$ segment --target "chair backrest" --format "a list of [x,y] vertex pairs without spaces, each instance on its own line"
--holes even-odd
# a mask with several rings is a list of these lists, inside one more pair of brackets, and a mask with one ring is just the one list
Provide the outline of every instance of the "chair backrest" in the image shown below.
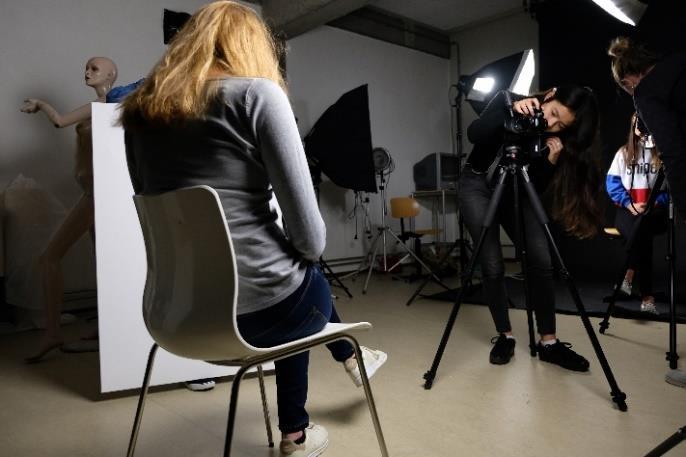
[[416,217],[419,213],[420,207],[418,203],[414,198],[408,197],[397,197],[390,199],[391,211],[391,216],[395,218],[407,218]]
[[237,330],[236,311],[238,288],[237,270],[232,242],[219,197],[215,190],[206,186],[194,186],[157,195],[136,195],[134,200],[144,236],[147,260],[147,275],[143,303],[144,320],[150,334],[159,346],[174,354],[189,358],[210,361],[237,359],[252,353],[251,348],[241,337]]

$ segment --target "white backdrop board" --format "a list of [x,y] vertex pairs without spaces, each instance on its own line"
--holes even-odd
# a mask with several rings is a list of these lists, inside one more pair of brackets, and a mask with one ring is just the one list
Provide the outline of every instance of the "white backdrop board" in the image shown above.
[[[123,131],[121,127],[114,125],[117,115],[116,104],[92,103],[92,112],[96,247],[101,389],[101,393],[137,388],[141,387],[148,353],[153,342],[145,327],[142,315],[142,301],[146,272],[146,259],[143,238],[132,197],[133,191],[126,163]],[[235,373],[236,368],[222,367],[177,357],[159,349],[150,385],[159,385],[195,379],[224,376]]]

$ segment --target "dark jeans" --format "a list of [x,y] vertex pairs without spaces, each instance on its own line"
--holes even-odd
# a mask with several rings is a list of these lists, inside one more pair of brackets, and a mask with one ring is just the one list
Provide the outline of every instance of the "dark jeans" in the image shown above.
[[[520,199],[523,209],[523,220],[526,237],[527,261],[527,273],[531,288],[531,304],[536,316],[538,334],[554,334],[556,330],[555,321],[555,298],[553,284],[553,271],[547,238],[529,203],[524,189],[520,188]],[[505,269],[503,260],[499,226],[502,225],[509,237],[516,242],[514,203],[510,186],[503,194],[496,217],[486,236],[478,259],[482,270],[483,293],[488,302],[497,331],[501,333],[512,331],[509,319],[507,293],[504,278]],[[466,226],[472,238],[476,243],[480,234],[493,189],[489,186],[484,175],[473,172],[470,167],[466,167],[458,185],[459,205]]]
[[[653,295],[653,238],[657,235],[666,231],[668,221],[665,208],[655,208],[648,215],[644,216],[640,224],[639,231],[634,242],[634,248],[628,252],[629,263],[628,268],[635,270],[638,274],[639,293],[643,296]],[[630,211],[624,208],[618,208],[616,213],[615,224],[626,243],[631,235],[638,217],[633,215]]]
[[[251,344],[258,347],[271,347],[305,337],[318,332],[329,322],[340,322],[332,301],[330,286],[325,276],[318,267],[308,267],[304,280],[297,290],[280,302],[266,309],[238,316],[238,324],[242,337]],[[307,399],[309,352],[305,352],[275,362],[279,424],[279,429],[285,433],[297,432],[307,427],[309,423],[309,417],[304,405]],[[354,349],[349,342],[341,340],[326,345],[336,361],[343,362],[354,354]]]

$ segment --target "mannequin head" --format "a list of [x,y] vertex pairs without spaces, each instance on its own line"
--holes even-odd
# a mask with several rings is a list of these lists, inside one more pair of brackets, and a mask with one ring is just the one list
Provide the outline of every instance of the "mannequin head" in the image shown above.
[[111,88],[117,76],[117,68],[115,64],[111,59],[104,57],[92,57],[86,63],[84,76],[86,85],[95,89],[96,92],[106,94]]

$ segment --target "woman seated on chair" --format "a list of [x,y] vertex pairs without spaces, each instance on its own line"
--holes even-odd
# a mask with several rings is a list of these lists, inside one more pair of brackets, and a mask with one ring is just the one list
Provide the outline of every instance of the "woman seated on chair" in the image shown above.
[[641,296],[640,311],[657,314],[652,287],[652,275],[653,239],[656,235],[665,231],[667,226],[668,193],[660,190],[652,210],[648,211],[647,205],[650,194],[662,165],[656,149],[652,145],[644,143],[635,113],[632,117],[627,143],[618,150],[607,174],[606,185],[608,194],[617,207],[615,225],[626,242],[631,236],[638,218],[642,217],[632,248],[628,253],[629,266],[621,287],[621,291],[631,296],[634,273],[639,272],[639,292]]
[[[228,0],[205,5],[188,22],[173,40],[163,57],[140,87],[125,100],[121,120],[126,130],[127,161],[136,194],[153,194],[195,185],[209,185],[219,193],[235,247],[239,278],[238,325],[243,337],[254,346],[271,347],[318,332],[329,322],[341,322],[333,305],[329,283],[315,263],[325,247],[325,226],[318,209],[305,155],[280,71],[274,43],[266,26],[252,9]],[[282,433],[281,454],[296,456],[320,453],[328,444],[327,432],[322,426],[311,424],[306,409],[309,353],[305,352],[276,362],[276,374],[279,426]],[[333,357],[343,364],[357,386],[361,384],[359,369],[350,343],[341,341],[328,345]],[[386,361],[386,354],[363,347],[365,367],[370,376]],[[273,196],[277,197],[288,229],[288,235],[279,224]]]
[[[547,123],[544,135],[548,153],[532,159],[529,168],[530,177],[537,190],[541,192],[549,187],[553,198],[552,216],[571,234],[581,238],[592,236],[600,225],[600,211],[597,205],[597,197],[602,190],[602,175],[593,146],[598,120],[597,102],[590,89],[577,86],[562,86],[545,91],[540,95],[524,98],[511,93],[514,102],[512,108],[518,116],[532,116],[540,109]],[[459,207],[472,239],[478,240],[494,188],[488,177],[498,164],[505,134],[504,123],[509,118],[505,94],[501,91],[489,103],[482,115],[468,127],[468,138],[474,145],[458,185]],[[521,192],[528,264],[527,269],[528,278],[531,282],[531,306],[535,312],[538,332],[540,336],[537,352],[540,359],[574,371],[588,371],[589,362],[570,348],[570,344],[558,341],[556,334],[555,303],[551,254],[545,233],[522,187]],[[515,233],[514,202],[510,190],[506,189],[493,225],[487,233],[482,246],[479,259],[482,268],[484,296],[488,302],[498,335],[489,356],[489,361],[494,364],[507,364],[514,354],[515,342],[509,317],[499,225],[514,239]]]

